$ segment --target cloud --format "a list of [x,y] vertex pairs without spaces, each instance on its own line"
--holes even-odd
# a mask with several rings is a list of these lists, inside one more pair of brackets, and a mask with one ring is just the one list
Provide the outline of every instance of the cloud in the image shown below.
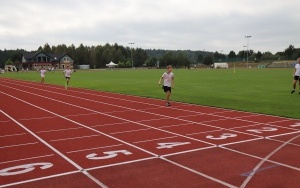
[[242,50],[247,41],[244,36],[251,35],[249,42],[249,48],[255,51],[269,51],[274,52],[282,51],[290,45],[294,45],[296,49],[300,47],[300,40],[299,35],[300,27],[298,23],[300,13],[296,8],[300,6],[300,1],[296,0],[283,1],[279,0],[242,0],[213,0],[209,1],[199,0],[162,0],[158,1],[138,0],[87,0],[83,1],[61,0],[48,1],[44,0],[29,0],[25,1],[11,0],[1,0],[0,5],[0,49],[11,49],[22,48],[28,50],[35,50],[46,42],[52,45],[62,44],[79,46],[81,43],[85,45],[103,45],[108,42],[128,46],[130,42],[134,42],[136,47],[147,49],[184,49],[214,51],[228,53],[232,50],[236,52]]

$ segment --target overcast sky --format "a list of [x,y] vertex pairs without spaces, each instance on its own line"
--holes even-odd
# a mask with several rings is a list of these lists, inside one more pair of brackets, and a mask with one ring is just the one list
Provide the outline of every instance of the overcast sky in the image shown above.
[[86,46],[92,46],[118,43],[119,45],[128,46],[133,43],[132,47],[146,49],[185,50],[203,50],[228,54],[232,50],[236,52],[246,49],[247,43],[245,36],[252,36],[249,40],[249,49],[264,52],[269,51],[273,53],[284,50],[290,45],[300,49],[300,0],[76,0],[0,0],[0,49],[24,49],[28,51],[35,50],[47,43],[51,46],[61,44],[69,46],[73,44],[78,47],[81,43]]

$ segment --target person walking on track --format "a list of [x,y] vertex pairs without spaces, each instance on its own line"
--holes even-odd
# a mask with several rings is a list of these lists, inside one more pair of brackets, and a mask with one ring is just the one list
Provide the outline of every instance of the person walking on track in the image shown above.
[[69,67],[68,65],[65,70],[63,72],[66,80],[65,87],[67,89],[69,85],[69,82],[71,77],[72,71]]
[[297,64],[295,65],[295,69],[293,75],[294,79],[293,80],[293,91],[292,89],[291,93],[294,93],[296,89],[296,85],[298,81],[299,83],[299,95],[300,93],[300,78],[299,80],[300,76],[300,56],[297,60]]
[[167,66],[167,71],[164,73],[163,74],[158,83],[160,85],[162,80],[164,80],[163,86],[162,88],[166,94],[166,106],[171,106],[170,101],[171,91],[173,87],[174,89],[174,75],[172,71],[172,66],[170,65]]
[[40,71],[41,79],[41,83],[44,83],[44,79],[45,77],[46,71],[44,67],[42,67],[42,69]]

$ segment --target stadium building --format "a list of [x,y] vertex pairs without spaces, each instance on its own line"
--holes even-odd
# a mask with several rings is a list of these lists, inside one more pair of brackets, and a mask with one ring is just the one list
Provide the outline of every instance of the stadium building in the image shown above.
[[37,52],[24,52],[22,57],[22,61],[21,62],[17,62],[16,65],[17,66],[19,70],[24,69],[26,70],[28,67],[28,70],[38,70],[42,68],[43,67],[46,69],[52,69],[50,68],[59,69],[64,69],[67,65],[71,68],[73,68],[74,59],[69,55],[66,53],[61,54],[57,54],[47,53],[39,51],[35,51]]

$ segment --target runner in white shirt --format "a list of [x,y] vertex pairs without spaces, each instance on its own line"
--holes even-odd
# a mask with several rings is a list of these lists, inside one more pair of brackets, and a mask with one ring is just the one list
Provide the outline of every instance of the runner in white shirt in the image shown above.
[[63,72],[66,79],[65,89],[66,88],[67,90],[68,87],[72,72],[72,71],[69,67],[68,65],[65,70]]
[[299,81],[300,73],[300,58],[297,59],[297,64],[295,65],[295,69],[293,75],[294,78],[293,83],[293,91],[292,89],[291,93],[294,93],[296,89],[296,85],[298,80],[299,82],[299,95],[300,93],[300,79]]
[[46,75],[46,71],[43,66],[42,69],[40,71],[41,79],[41,83],[44,83],[45,73]]
[[160,85],[162,80],[164,80],[164,83],[162,88],[166,94],[166,106],[171,106],[170,101],[171,92],[171,88],[174,88],[174,74],[172,72],[172,66],[170,65],[167,66],[167,71],[163,74],[158,83]]

